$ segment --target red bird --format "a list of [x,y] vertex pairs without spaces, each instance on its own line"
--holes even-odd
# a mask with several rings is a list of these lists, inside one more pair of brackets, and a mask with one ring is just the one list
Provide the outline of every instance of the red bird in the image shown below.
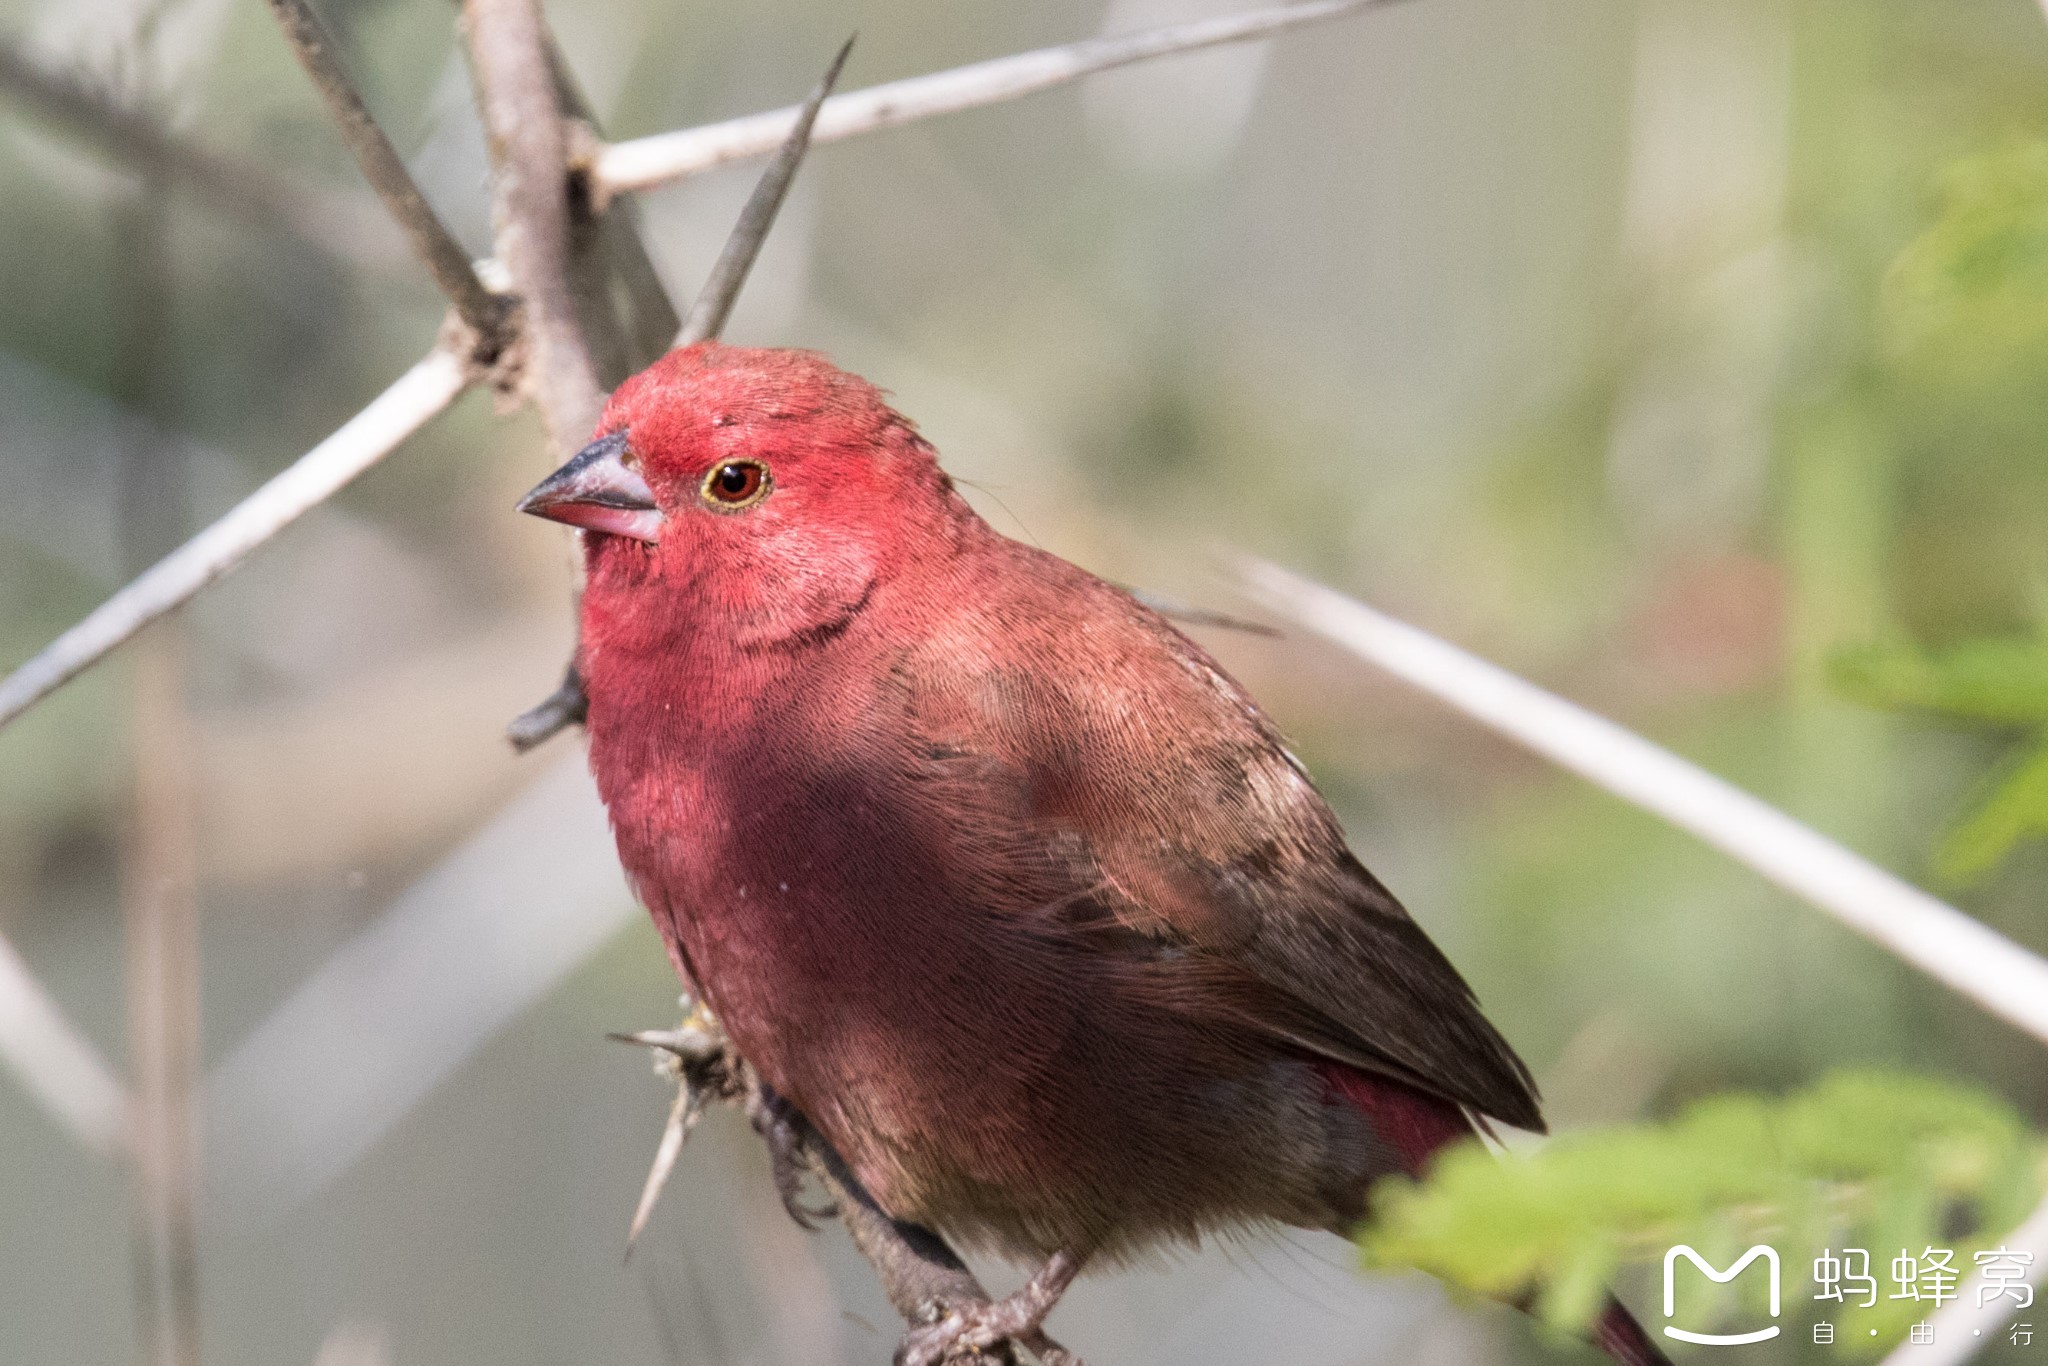
[[[1350,1229],[1377,1178],[1416,1170],[1483,1119],[1542,1129],[1533,1081],[1449,962],[1348,849],[1338,822],[1267,716],[1205,651],[1123,590],[991,529],[958,495],[927,442],[872,386],[812,353],[698,343],[673,352],[613,395],[594,443],[527,497],[525,509],[587,530],[581,654],[592,766],[629,876],[685,977],[766,1082],[828,1140],[885,1212],[973,1247],[1045,1264],[1006,1322],[1032,1328],[1080,1266],[1251,1224]],[[1600,1324],[1601,1345],[1623,1362],[1663,1358],[1618,1304]],[[915,1342],[912,1360],[938,1360],[956,1341]]]

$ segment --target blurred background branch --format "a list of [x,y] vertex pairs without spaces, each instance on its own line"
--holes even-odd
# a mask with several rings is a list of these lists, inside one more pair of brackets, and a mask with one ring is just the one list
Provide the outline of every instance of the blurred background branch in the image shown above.
[[1241,567],[1247,588],[1266,609],[1337,642],[1347,650],[1565,768],[1685,830],[1858,931],[1994,1014],[2048,1043],[2048,961],[1871,863],[1768,804],[1640,737],[1455,646],[1269,563],[1248,559]]
[[243,558],[364,472],[454,401],[471,380],[463,359],[438,346],[342,427],[240,503],[230,512],[142,573],[42,651],[0,681],[0,726],[5,726],[37,702],[137,634],[144,627],[186,603],[240,563]]
[[10,943],[0,938],[0,1054],[19,1083],[82,1145],[101,1156],[115,1156],[126,1143],[129,1103],[122,1084],[95,1045],[72,1024]]
[[392,253],[378,246],[389,230],[374,214],[361,213],[337,196],[324,196],[276,176],[261,167],[207,149],[168,131],[147,109],[127,106],[74,74],[50,69],[30,57],[16,41],[0,41],[0,89],[23,105],[146,174],[159,175],[193,193],[197,203],[302,241],[351,269],[382,271],[388,267]]

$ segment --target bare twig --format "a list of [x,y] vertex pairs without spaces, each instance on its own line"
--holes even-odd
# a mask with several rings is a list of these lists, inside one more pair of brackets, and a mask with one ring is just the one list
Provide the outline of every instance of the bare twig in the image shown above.
[[587,718],[588,698],[583,686],[579,667],[573,655],[556,688],[540,702],[520,713],[506,726],[505,737],[516,752],[523,754],[535,748],[569,725],[582,725]]
[[294,52],[321,95],[336,126],[362,172],[444,294],[477,338],[485,359],[495,358],[504,346],[508,303],[485,288],[466,252],[429,205],[397,151],[370,112],[343,68],[333,40],[305,0],[271,0],[271,6]]
[[579,447],[597,422],[605,393],[580,322],[572,283],[568,137],[560,105],[550,40],[536,0],[465,0],[463,11],[469,53],[493,161],[498,253],[523,304],[528,355],[528,383],[555,452],[563,456]]
[[0,937],[0,1059],[44,1108],[85,1147],[103,1155],[113,1155],[124,1143],[129,1102],[122,1085],[99,1049],[71,1023],[9,942]]
[[337,204],[275,178],[260,167],[202,148],[169,132],[145,111],[124,107],[70,75],[45,69],[12,43],[0,42],[0,88],[41,114],[124,161],[167,175],[197,192],[200,202],[265,228],[284,231],[340,262],[382,270],[389,254],[367,242],[378,225],[373,215],[337,211]]
[[[931,117],[999,103],[1041,91],[1095,73],[1157,57],[1271,36],[1294,28],[1378,8],[1395,0],[1321,0],[1226,17],[1197,21],[1033,51],[849,92],[828,100],[819,113],[811,140],[822,144]],[[772,151],[782,143],[800,113],[800,105],[696,128],[676,131],[604,146],[591,164],[592,187],[600,202],[620,193],[646,189]]]
[[2048,961],[1762,801],[1612,722],[1587,711],[1445,641],[1269,563],[1245,558],[1241,572],[1252,594],[1265,605],[1567,769],[1684,829],[1889,950],[1999,1017],[2040,1039],[2048,1040]]
[[432,417],[448,407],[470,381],[463,361],[448,349],[437,347],[342,427],[238,504],[234,509],[133,580],[49,646],[0,681],[0,727],[4,725],[155,620],[178,607],[236,566],[251,552],[383,458]]

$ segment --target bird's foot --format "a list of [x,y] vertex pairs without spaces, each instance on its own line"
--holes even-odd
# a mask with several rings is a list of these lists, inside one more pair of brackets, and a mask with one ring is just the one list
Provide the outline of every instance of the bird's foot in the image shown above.
[[838,1208],[832,1203],[816,1208],[803,1203],[804,1179],[811,1169],[805,1146],[807,1125],[802,1115],[764,1084],[755,1087],[749,1097],[749,1117],[769,1149],[774,1185],[786,1211],[797,1225],[809,1232],[817,1229],[816,1221],[837,1218]]
[[943,1366],[947,1363],[975,1360],[990,1349],[1010,1342],[1028,1350],[1048,1366],[1083,1366],[1079,1359],[1043,1334],[1042,1323],[1081,1269],[1081,1257],[1064,1251],[1054,1254],[1023,1288],[1000,1300],[979,1302],[953,1307],[934,1323],[911,1327],[895,1355],[895,1366]]

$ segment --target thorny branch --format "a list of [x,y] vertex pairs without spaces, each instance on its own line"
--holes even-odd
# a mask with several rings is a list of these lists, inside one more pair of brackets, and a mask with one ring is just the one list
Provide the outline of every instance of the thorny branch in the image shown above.
[[376,122],[341,63],[333,40],[305,0],[271,0],[271,6],[291,47],[318,90],[336,126],[361,171],[453,307],[478,339],[479,359],[487,363],[496,359],[507,347],[509,301],[488,291],[461,245],[434,212],[386,134]]
[[[463,13],[472,68],[493,159],[499,256],[524,302],[529,392],[535,400],[557,457],[573,451],[595,426],[603,404],[606,370],[642,360],[636,335],[648,318],[672,324],[674,313],[629,220],[607,234],[593,220],[590,203],[571,167],[571,128],[570,117],[588,113],[534,0],[465,0]],[[523,753],[585,716],[587,703],[573,653],[559,685],[548,697],[513,720],[506,732],[515,749]],[[610,306],[613,262],[655,303],[622,319]],[[601,370],[596,351],[601,345],[613,364]]]

